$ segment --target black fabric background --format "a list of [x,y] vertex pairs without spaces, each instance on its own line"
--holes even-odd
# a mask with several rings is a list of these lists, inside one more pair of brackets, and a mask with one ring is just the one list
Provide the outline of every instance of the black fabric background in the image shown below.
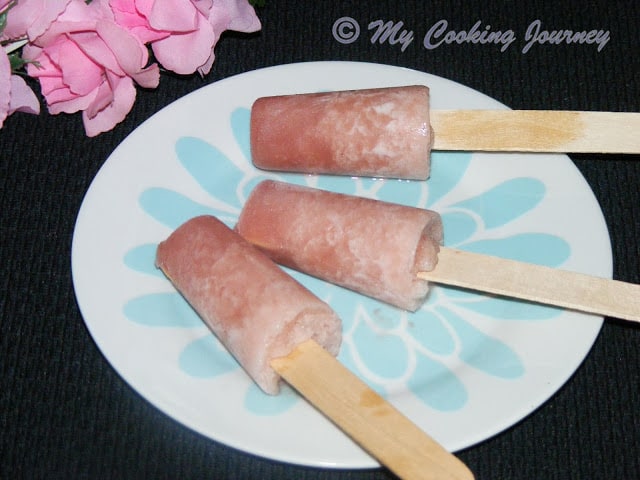
[[[0,132],[0,479],[319,479],[380,480],[394,477],[383,469],[346,471],[317,469],[283,464],[241,453],[196,434],[155,409],[124,382],[101,355],[87,331],[76,304],[70,272],[70,251],[75,217],[92,178],[117,145],[143,121],[174,100],[208,83],[260,67],[311,60],[343,60],[375,62],[417,69],[463,83],[515,108],[632,111],[640,111],[640,4],[636,1],[478,1],[458,2],[386,1],[370,2],[346,1],[294,2],[271,0],[257,10],[264,27],[258,34],[225,34],[217,46],[215,67],[207,78],[164,75],[156,91],[139,91],[135,106],[125,121],[112,131],[93,139],[85,137],[80,115],[12,115]],[[585,362],[563,388],[532,415],[497,436],[458,453],[480,479],[640,479],[640,354],[640,326],[609,318]],[[611,234],[615,278],[640,284],[640,157],[636,155],[571,155],[599,200]],[[503,53],[494,45],[444,45],[432,51],[424,48],[421,40],[429,27],[443,18],[456,30],[467,30],[478,20],[496,30],[513,29],[518,39]],[[599,53],[594,45],[534,46],[526,55],[521,51],[527,26],[538,18],[547,29],[610,30],[611,41]],[[367,24],[377,19],[399,21],[416,34],[413,42],[403,52],[398,44],[371,42]],[[358,41],[341,45],[332,36],[333,21],[344,16],[354,17],[362,28]]]

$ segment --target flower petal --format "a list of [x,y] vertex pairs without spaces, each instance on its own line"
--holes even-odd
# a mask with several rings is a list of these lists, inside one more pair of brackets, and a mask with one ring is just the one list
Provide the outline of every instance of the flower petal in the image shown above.
[[60,47],[59,65],[64,83],[68,86],[71,92],[78,95],[85,95],[94,90],[104,81],[104,72],[102,68],[85,55],[75,42],[66,42]]
[[9,114],[9,110],[11,91],[11,84],[10,80],[11,74],[11,69],[9,60],[3,48],[0,48],[0,129],[2,126],[4,121]]
[[169,35],[169,32],[157,30],[150,26],[148,20],[136,7],[137,3],[130,0],[110,0],[110,5],[112,9],[116,23],[130,32],[140,40],[143,44],[147,44],[156,41]]
[[50,93],[46,98],[49,113],[53,115],[61,113],[75,113],[79,111],[82,111],[89,107],[93,101],[97,92],[90,92],[92,93],[84,96],[78,96],[70,95],[67,89],[59,89]]
[[154,29],[176,32],[187,32],[196,30],[199,26],[198,17],[200,14],[191,0],[155,0],[152,6],[148,17],[149,23]]
[[100,21],[96,26],[96,30],[98,34],[106,43],[123,71],[141,85],[148,88],[155,88],[159,83],[159,69],[157,65],[153,65],[148,68],[144,68],[148,60],[148,54],[147,50],[141,42],[122,28],[111,22],[105,21]]
[[[209,17],[215,29],[220,33],[225,30],[231,30],[248,33],[260,30],[261,24],[257,16],[253,7],[245,0],[217,0],[214,4]],[[215,20],[220,18],[220,22]]]
[[[136,95],[136,90],[133,81],[130,77],[118,77],[113,75],[109,75],[109,83],[113,92],[113,101],[106,107],[96,113],[90,108],[83,112],[83,120],[87,136],[92,137],[112,129],[125,118],[131,109],[134,103]],[[101,101],[105,98],[104,95],[99,95],[96,101]],[[88,112],[92,112],[93,116],[89,116]]]
[[[159,62],[166,68],[179,74],[189,74],[193,73],[201,66],[206,63],[209,58],[212,54],[212,49],[215,41],[215,37],[212,26],[202,21],[200,28],[192,32],[183,34],[175,34],[153,43],[152,48],[155,55]],[[184,52],[189,52],[189,55],[184,55]]]
[[35,94],[22,78],[14,74],[11,78],[11,95],[9,113],[12,113],[17,111],[25,113],[36,114],[40,114],[40,104]]
[[8,16],[8,21],[5,29],[3,33],[6,38],[19,38],[26,35],[32,40],[42,35],[66,8],[71,0],[20,0],[12,7]]

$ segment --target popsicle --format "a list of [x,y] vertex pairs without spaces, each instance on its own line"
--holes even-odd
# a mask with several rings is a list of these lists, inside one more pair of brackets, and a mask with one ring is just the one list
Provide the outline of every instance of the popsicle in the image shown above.
[[260,251],[215,217],[201,216],[187,221],[158,246],[156,260],[158,266],[247,372],[266,393],[275,394],[279,391],[280,375],[357,443],[402,479],[469,480],[474,477],[466,466],[359,379],[335,358],[341,342],[341,321],[330,307],[287,274]]
[[264,97],[257,99],[252,106],[250,132],[252,162],[260,169],[350,175],[428,179],[430,167],[430,153],[433,137],[429,121],[429,89],[424,86],[414,86]]
[[[458,250],[438,245],[442,239],[440,220],[433,217],[434,212],[427,212],[428,221],[414,213],[414,208],[322,190],[266,180],[254,188],[241,213],[236,229],[242,236],[280,263],[408,310],[416,310],[426,295],[430,282],[457,286],[597,314],[640,322],[640,285]],[[416,278],[423,282],[419,295],[413,295],[411,280]],[[414,228],[405,228],[396,218],[406,217]],[[426,234],[416,236],[421,227]],[[412,292],[403,297],[404,288]],[[420,240],[416,249],[417,236]]]
[[341,341],[341,322],[333,310],[220,221],[212,216],[200,216],[187,221],[157,247],[156,264],[199,314],[203,320],[261,388],[268,394],[278,394],[280,376],[268,365],[272,359],[288,355],[299,343],[312,338],[334,356],[338,353]]
[[256,167],[267,170],[325,174],[384,177],[424,180],[430,175],[430,150],[497,151],[588,153],[640,153],[640,112],[601,112],[506,110],[429,110],[429,88],[421,85],[408,86],[274,96],[258,98],[252,106],[250,135],[252,159]]
[[440,216],[432,211],[359,197],[329,192],[266,179],[256,186],[249,197],[239,218],[236,229],[246,239],[260,248],[274,261],[410,311],[417,310],[428,294],[428,282],[418,277],[417,272],[432,270],[436,264],[439,247],[443,239],[443,228]]

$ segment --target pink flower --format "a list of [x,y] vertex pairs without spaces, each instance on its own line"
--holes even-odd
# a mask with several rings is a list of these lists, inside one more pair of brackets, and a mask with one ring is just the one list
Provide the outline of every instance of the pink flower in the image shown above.
[[[51,24],[65,9],[67,5],[71,0],[19,0],[10,8],[7,19],[7,23],[2,36],[7,39],[18,39],[26,36],[30,39],[35,39],[47,30]],[[5,3],[9,4],[11,0],[6,0]]]
[[190,74],[197,71],[203,76],[211,70],[214,59],[214,48],[224,30],[232,30],[244,32],[254,32],[260,30],[261,26],[253,8],[246,0],[109,0],[117,22],[137,36],[145,43],[150,43],[155,56],[163,67],[179,74]]
[[23,57],[33,62],[27,66],[27,74],[38,79],[51,114],[82,112],[85,129],[88,136],[94,136],[111,129],[125,118],[133,106],[136,95],[135,83],[148,88],[155,88],[159,82],[159,69],[157,65],[146,66],[148,61],[148,53],[144,45],[139,39],[116,24],[106,0],[93,0],[89,5],[81,0],[71,0],[62,14],[40,35],[23,48]]
[[0,46],[0,128],[2,128],[5,119],[15,111],[19,111],[28,113],[39,114],[40,110],[40,106],[38,100],[32,90],[28,87],[23,79],[16,75],[12,75],[9,59],[4,49]]
[[10,80],[11,76],[11,69],[9,60],[5,52],[4,48],[0,47],[0,127],[2,126],[4,121],[9,114],[11,95],[11,84]]
[[[262,26],[248,0],[0,0],[0,13],[5,21],[0,26],[0,42],[4,45],[22,45],[22,55],[28,74],[39,81],[50,114],[82,112],[86,135],[93,136],[111,129],[125,118],[135,102],[137,85],[154,89],[160,81],[158,64],[149,64],[148,45],[164,68],[180,74],[208,74],[214,61],[214,48],[224,31],[256,32]],[[0,129],[7,116],[16,111],[40,113],[38,100],[22,78],[12,74],[8,53],[0,47]]]
[[[21,77],[12,74],[10,61],[7,52],[11,51],[0,46],[0,127],[1,129],[6,118],[13,113],[17,111],[36,114],[40,113],[40,106],[37,97]],[[18,4],[14,4],[9,0],[0,0],[0,14],[6,14],[6,21],[4,28],[0,27],[0,40],[8,44],[7,49],[12,46],[12,41],[25,37],[27,29],[25,11],[18,8]],[[24,0],[28,3],[31,0]]]

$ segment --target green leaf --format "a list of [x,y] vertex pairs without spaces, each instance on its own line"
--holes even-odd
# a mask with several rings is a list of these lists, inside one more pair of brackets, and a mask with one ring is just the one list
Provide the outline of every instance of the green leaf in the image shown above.
[[13,71],[18,70],[24,67],[28,62],[23,59],[18,52],[14,52],[16,53],[9,54],[8,57],[10,62],[11,70]]
[[0,13],[0,34],[1,36],[7,23],[7,10],[3,11],[5,12]]
[[35,61],[31,61],[25,60],[21,57],[19,52],[15,52],[8,55],[12,72],[16,73],[23,68],[26,64],[32,64],[39,68],[40,68],[39,62]]

